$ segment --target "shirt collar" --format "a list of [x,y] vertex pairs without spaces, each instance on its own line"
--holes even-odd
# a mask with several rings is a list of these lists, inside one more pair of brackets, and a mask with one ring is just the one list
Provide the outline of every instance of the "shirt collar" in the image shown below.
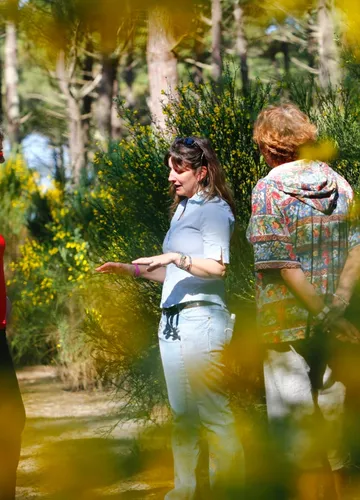
[[205,194],[204,190],[202,190],[197,192],[192,196],[192,197],[187,200],[190,202],[200,202],[204,200]]

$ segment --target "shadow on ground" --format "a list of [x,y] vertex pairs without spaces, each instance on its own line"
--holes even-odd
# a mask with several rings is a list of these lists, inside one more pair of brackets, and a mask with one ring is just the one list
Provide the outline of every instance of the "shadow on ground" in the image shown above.
[[[172,480],[172,458],[168,443],[168,428],[147,429],[143,434],[136,437],[113,438],[108,436],[80,437],[87,430],[104,425],[104,420],[98,417],[82,419],[29,419],[27,424],[20,467],[18,474],[18,486],[36,485],[38,490],[37,498],[60,500],[108,498],[152,498],[159,489],[164,497],[164,492],[171,488]],[[127,487],[130,491],[118,491]]]
[[[173,487],[173,464],[170,446],[170,425],[144,427],[130,420],[109,434],[109,430],[114,427],[122,410],[120,405],[118,413],[110,414],[108,405],[109,395],[102,393],[72,393],[64,390],[57,379],[36,379],[21,382],[28,416],[24,434],[22,452],[18,475],[18,491],[17,500],[160,500]],[[264,403],[257,405],[256,400],[262,402],[261,393],[246,409],[242,402],[245,391],[241,388],[236,406],[241,409],[238,414],[239,430],[245,449],[247,476],[246,490],[241,496],[236,492],[230,493],[225,500],[288,500],[293,497],[289,486],[292,482],[285,463],[279,463],[269,440]],[[350,477],[347,500],[360,500],[359,468]],[[360,459],[360,438],[357,438],[358,418],[350,425],[353,448],[353,455]],[[360,404],[355,409],[355,415],[360,415]],[[202,500],[210,500],[205,494]],[[235,386],[241,385],[235,380]]]

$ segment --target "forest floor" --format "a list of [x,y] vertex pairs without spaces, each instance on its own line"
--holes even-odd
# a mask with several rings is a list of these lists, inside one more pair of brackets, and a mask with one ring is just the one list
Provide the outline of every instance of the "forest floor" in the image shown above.
[[18,375],[27,415],[27,420],[23,436],[22,450],[18,471],[17,500],[33,499],[54,500],[96,500],[101,499],[120,500],[161,499],[172,486],[172,460],[169,445],[169,429],[149,427],[145,428],[137,422],[131,420],[116,426],[122,409],[119,402],[112,401],[110,394],[102,391],[87,392],[83,391],[74,392],[65,389],[63,382],[56,376],[56,370],[51,367],[33,367],[18,371]]
[[[118,425],[120,415],[124,416],[125,410],[118,399],[114,400],[109,392],[100,391],[69,391],[57,375],[54,367],[33,367],[17,371],[27,415],[18,474],[17,500],[37,499],[42,500],[160,500],[173,486],[173,466],[170,445],[169,427],[165,425],[159,426],[144,425],[129,418]],[[253,414],[241,421],[247,461],[248,492],[244,497],[248,500],[284,500],[289,498],[281,484],[285,482],[283,473],[278,467],[268,467],[275,460],[270,450],[264,446],[266,433]],[[360,468],[350,482],[346,500],[360,500]]]

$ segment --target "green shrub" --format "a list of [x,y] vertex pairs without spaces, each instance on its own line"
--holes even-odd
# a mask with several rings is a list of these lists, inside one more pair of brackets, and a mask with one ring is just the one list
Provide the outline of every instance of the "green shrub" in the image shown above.
[[321,91],[313,81],[287,81],[280,85],[253,82],[246,97],[237,89],[233,78],[228,71],[221,86],[186,84],[179,88],[176,98],[171,96],[164,110],[171,135],[141,124],[136,113],[128,110],[119,103],[119,111],[127,125],[128,135],[118,143],[112,144],[107,152],[98,152],[94,164],[96,179],[91,179],[74,191],[56,183],[45,194],[38,190],[33,175],[19,159],[10,163],[0,172],[0,191],[4,199],[0,214],[6,236],[10,242],[12,260],[9,293],[14,302],[12,347],[18,363],[58,362],[71,387],[92,387],[100,375],[104,383],[114,385],[131,408],[131,416],[152,417],[153,411],[163,405],[166,399],[157,343],[157,324],[159,319],[160,285],[144,280],[123,279],[94,274],[90,269],[107,260],[128,262],[137,257],[161,253],[162,242],[169,225],[168,171],[163,162],[164,153],[174,137],[196,135],[209,137],[223,165],[234,193],[237,209],[237,226],[232,242],[232,259],[226,282],[230,310],[238,312],[242,326],[245,314],[250,336],[254,336],[253,315],[254,293],[253,287],[252,250],[244,238],[251,207],[250,198],[253,185],[267,172],[267,168],[252,140],[253,123],[262,107],[284,100],[293,100],[317,123],[321,139],[330,139],[337,149],[337,155],[329,161],[354,187],[359,186],[360,131],[358,89],[347,82],[337,90]]
[[295,103],[317,124],[320,140],[329,140],[335,147],[336,153],[330,158],[325,158],[331,166],[347,179],[350,184],[354,187],[359,183],[360,170],[360,90],[356,82],[352,80],[345,80],[343,84],[334,89],[330,88],[326,91],[318,87],[312,78],[305,81],[292,81],[287,83],[288,97]]
[[[113,144],[108,152],[98,153],[95,162],[98,169],[99,186],[94,196],[96,218],[90,226],[93,253],[99,255],[99,262],[110,260],[129,262],[137,257],[161,253],[162,242],[169,225],[169,208],[171,201],[168,195],[167,169],[163,162],[164,154],[173,138],[153,128],[141,125],[136,116],[120,106],[119,112],[127,120],[129,136],[118,144]],[[233,80],[227,77],[221,91],[210,86],[189,84],[179,89],[177,99],[171,99],[165,109],[168,125],[174,136],[200,135],[210,137],[224,167],[235,194],[239,217],[239,222],[233,244],[233,265],[227,281],[228,290],[232,297],[252,300],[251,252],[244,240],[244,232],[250,212],[250,193],[255,182],[264,172],[264,165],[252,141],[252,125],[258,111],[278,95],[279,87],[272,91],[270,87],[257,83],[245,98],[236,92]],[[164,385],[157,344],[157,323],[159,319],[160,286],[145,280],[118,279],[100,275],[97,281],[103,283],[101,295],[88,300],[90,306],[87,333],[94,347],[94,355],[103,379],[114,383],[133,411],[132,416],[150,415],[164,400]]]
[[[18,248],[18,257],[10,264],[11,276],[8,282],[8,292],[14,304],[12,318],[10,325],[11,342],[15,361],[19,364],[45,363],[54,362],[66,367],[81,360],[85,367],[89,364],[90,356],[84,345],[76,351],[75,346],[81,333],[81,323],[84,317],[84,305],[81,298],[85,280],[90,270],[89,253],[89,245],[84,239],[81,223],[74,224],[74,212],[71,205],[73,196],[56,183],[44,193],[36,189],[33,194],[33,201],[28,210],[28,236]],[[78,379],[78,385],[87,385],[86,378]],[[75,356],[75,351],[82,355]]]
[[[176,97],[169,96],[169,102],[164,108],[171,137],[151,127],[145,127],[138,122],[136,114],[131,114],[120,105],[119,111],[128,124],[129,136],[118,144],[113,145],[108,153],[98,153],[96,160],[100,186],[95,194],[96,216],[91,225],[93,250],[99,257],[99,263],[108,260],[128,262],[137,257],[160,253],[162,241],[169,224],[168,209],[170,202],[167,193],[167,171],[163,164],[163,155],[174,136],[209,136],[224,168],[235,195],[237,210],[237,226],[232,243],[232,262],[226,283],[231,310],[237,311],[250,336],[254,336],[253,309],[254,298],[252,262],[252,251],[245,238],[245,230],[249,219],[251,190],[259,178],[266,175],[267,168],[252,140],[253,123],[261,109],[267,105],[291,98],[318,124],[320,139],[331,139],[338,149],[338,154],[330,163],[353,184],[358,180],[358,143],[359,125],[354,91],[345,86],[334,92],[321,93],[312,80],[306,85],[302,82],[287,82],[283,84],[264,85],[259,82],[253,83],[247,95],[243,96],[236,88],[233,78],[227,73],[221,88],[217,86],[190,83],[179,88]],[[151,416],[153,411],[164,399],[164,386],[159,361],[156,332],[159,313],[160,286],[145,280],[119,279],[100,276],[96,280],[103,284],[102,296],[93,297],[88,315],[87,333],[94,347],[94,356],[104,379],[114,384],[133,411],[131,416]],[[238,365],[237,377],[244,372]],[[354,141],[355,145],[351,152],[349,145]]]

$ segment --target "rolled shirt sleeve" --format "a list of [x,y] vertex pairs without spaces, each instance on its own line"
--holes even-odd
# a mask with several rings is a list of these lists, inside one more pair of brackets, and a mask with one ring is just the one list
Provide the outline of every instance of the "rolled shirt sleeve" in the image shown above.
[[202,206],[200,226],[200,230],[203,241],[203,250],[204,258],[214,259],[228,265],[230,261],[230,241],[234,226],[234,217],[228,204],[222,200],[216,199],[217,200],[207,202]]
[[280,209],[275,202],[278,197],[278,193],[272,192],[272,188],[266,181],[262,180],[254,187],[252,198],[252,213],[247,233],[248,239],[253,246],[254,252],[255,270],[270,269],[293,268],[297,268],[301,267],[294,250],[290,234]]

